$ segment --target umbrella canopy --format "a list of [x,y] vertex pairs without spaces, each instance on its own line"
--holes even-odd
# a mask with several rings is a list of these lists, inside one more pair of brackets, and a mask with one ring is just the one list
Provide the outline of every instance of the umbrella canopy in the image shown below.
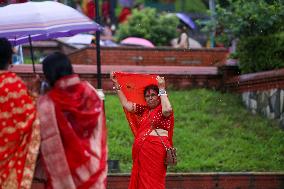
[[93,40],[94,36],[90,34],[77,34],[71,37],[61,38],[59,38],[59,40],[69,44],[82,44],[87,45],[91,44],[92,40]]
[[196,27],[195,23],[193,21],[187,14],[181,13],[176,13],[176,16],[185,24],[192,29],[195,29]]
[[43,40],[53,38],[71,36],[80,33],[90,31],[96,31],[102,28],[97,24],[78,11],[70,7],[60,3],[53,1],[46,1],[44,2],[30,2],[18,4],[13,4],[0,8],[0,37],[5,37],[9,39],[13,45],[16,45],[29,42],[29,37],[31,37],[31,40]]
[[134,0],[119,0],[119,4],[124,7],[132,7],[134,4]]
[[153,48],[155,47],[152,42],[151,42],[148,40],[143,38],[133,37],[129,37],[127,38],[126,38],[120,42],[123,45],[128,45],[141,46]]

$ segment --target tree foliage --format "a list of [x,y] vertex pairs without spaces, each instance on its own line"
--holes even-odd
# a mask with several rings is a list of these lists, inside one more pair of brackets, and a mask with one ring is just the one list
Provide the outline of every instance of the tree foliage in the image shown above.
[[217,32],[223,41],[228,41],[234,38],[250,37],[259,35],[264,36],[279,32],[284,30],[284,0],[249,0],[251,1],[243,0],[227,0],[226,6],[222,7],[220,3],[217,3],[216,7],[216,11],[215,15],[213,15],[215,19],[208,23],[206,30],[217,31]]
[[260,36],[246,37],[245,40],[240,40],[238,44],[238,53],[237,53],[239,60],[239,66],[243,73],[247,73],[254,72],[277,69],[284,67],[284,33],[279,33],[281,34],[276,34],[265,36],[266,37]]
[[205,30],[210,31],[216,31],[216,40],[228,46],[233,39],[238,39],[237,55],[238,55],[240,67],[243,73],[257,72],[260,71],[276,69],[284,67],[284,62],[283,57],[284,51],[283,47],[284,37],[283,33],[284,31],[284,0],[227,0],[227,4],[222,4],[218,3],[216,7],[216,13],[211,16],[215,17],[206,26]]
[[127,22],[120,25],[117,34],[117,39],[120,41],[125,38],[130,36],[135,37],[139,37],[147,39],[154,43],[157,46],[165,45],[169,45],[171,40],[176,37],[176,27],[178,24],[178,17],[164,13],[158,14],[156,10],[152,8],[146,8],[140,11],[133,10],[132,15],[129,17]]

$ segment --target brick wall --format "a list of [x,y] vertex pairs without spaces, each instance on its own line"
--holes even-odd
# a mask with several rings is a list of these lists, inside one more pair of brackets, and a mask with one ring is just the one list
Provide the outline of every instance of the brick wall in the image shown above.
[[[166,182],[166,189],[284,189],[284,173],[269,173],[263,172],[261,173],[171,173],[167,175]],[[129,182],[130,176],[129,174],[108,174],[108,189],[123,189],[127,188]]]
[[[235,66],[209,67],[194,67],[186,66],[188,67],[178,66],[148,66],[114,65],[102,65],[101,70],[102,86],[104,90],[109,90],[112,88],[112,84],[109,78],[109,73],[112,71],[139,73],[152,74],[158,74],[166,77],[168,85],[176,89],[189,89],[193,87],[202,87],[218,89],[225,91],[239,93],[250,91],[264,91],[272,89],[284,89],[284,69],[282,69],[257,73],[239,75],[239,69]],[[96,87],[98,78],[96,65],[73,65],[75,73],[79,74],[82,78],[91,82]],[[11,70],[20,75],[24,80],[29,81],[32,76],[32,65],[15,65]],[[36,72],[42,76],[41,65],[36,65]]]
[[248,91],[263,91],[275,88],[282,89],[284,88],[284,69],[277,69],[279,70],[274,70],[261,72],[257,73],[245,74],[240,75],[228,78],[228,80],[224,83],[225,87],[228,91],[240,93]]
[[[167,174],[166,181],[166,189],[284,189],[284,172],[276,173],[270,173],[264,172],[258,173],[254,172],[250,173],[233,173],[235,172],[227,173],[215,173],[171,173]],[[109,174],[107,178],[107,189],[124,189],[128,188],[130,178],[130,174]],[[32,189],[44,189],[44,183],[33,183]]]
[[[130,72],[135,73],[154,74],[158,74],[162,76],[165,76],[168,87],[175,89],[205,88],[221,89],[222,85],[222,76],[216,67],[193,67],[171,66],[146,66],[108,65],[103,65],[101,68],[102,88],[106,91],[112,91],[112,83],[109,78],[109,74],[111,71]],[[75,73],[79,74],[79,75],[83,80],[87,80],[95,87],[97,87],[97,77],[98,79],[97,69],[96,65],[73,65]],[[33,75],[32,72],[32,65],[16,65],[10,70],[16,73],[23,78],[26,82],[30,82]],[[36,65],[35,69],[38,74],[42,77],[41,65]]]
[[[225,64],[229,52],[225,49],[193,49],[185,50],[181,49],[165,48],[156,48],[122,47],[102,47],[101,50],[101,65],[148,65],[171,66],[221,66]],[[96,48],[88,47],[69,54],[72,64],[84,64],[88,65],[92,64],[96,64]]]

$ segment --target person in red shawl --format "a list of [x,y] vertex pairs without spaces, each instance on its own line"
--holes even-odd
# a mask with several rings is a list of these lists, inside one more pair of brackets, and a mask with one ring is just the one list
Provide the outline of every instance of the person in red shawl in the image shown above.
[[72,66],[67,56],[61,53],[55,53],[46,57],[42,62],[44,75],[50,87],[49,91],[38,99],[38,109],[41,126],[41,155],[44,169],[47,176],[47,188],[60,189],[106,189],[107,164],[107,152],[106,129],[103,102],[97,90],[92,87],[88,82],[79,80],[78,75],[74,74]]
[[[163,77],[157,76],[155,81],[150,78],[154,76],[145,76],[137,74],[117,73],[112,73],[111,76],[116,92],[125,111],[131,128],[135,137],[132,149],[132,156],[133,164],[129,186],[129,189],[151,189],[149,188],[161,189],[165,189],[165,180],[167,167],[164,163],[166,152],[164,144],[168,147],[173,145],[172,141],[174,124],[174,117],[172,108],[165,89],[165,81]],[[147,87],[135,87],[136,84],[140,86],[142,82]],[[139,88],[143,90],[143,94],[139,93]],[[142,97],[144,101],[140,101]]]
[[96,6],[93,0],[83,0],[82,6],[84,14],[90,18],[91,20],[95,20],[96,12],[95,12],[96,10]]
[[132,14],[131,8],[129,7],[123,7],[118,17],[118,21],[119,23],[123,23],[127,21],[128,17]]
[[14,73],[8,71],[9,64],[11,64],[12,58],[12,46],[6,38],[0,38],[0,189],[29,189],[31,186],[34,172],[35,164],[38,153],[40,142],[40,135],[39,120],[37,119],[37,115],[35,103],[29,94],[29,92],[24,82]]

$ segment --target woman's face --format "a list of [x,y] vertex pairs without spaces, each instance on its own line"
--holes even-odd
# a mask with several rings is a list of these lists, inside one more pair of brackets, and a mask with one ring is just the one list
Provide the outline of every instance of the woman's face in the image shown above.
[[144,97],[147,104],[150,109],[152,109],[156,107],[160,104],[160,99],[157,92],[155,90],[151,89],[147,90]]

